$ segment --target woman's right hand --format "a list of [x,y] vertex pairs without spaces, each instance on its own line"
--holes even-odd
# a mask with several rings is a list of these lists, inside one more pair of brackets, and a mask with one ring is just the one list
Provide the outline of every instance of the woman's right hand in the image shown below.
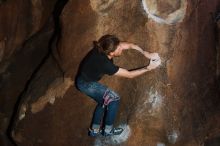
[[154,64],[151,64],[147,66],[148,71],[149,70],[152,70],[158,67]]

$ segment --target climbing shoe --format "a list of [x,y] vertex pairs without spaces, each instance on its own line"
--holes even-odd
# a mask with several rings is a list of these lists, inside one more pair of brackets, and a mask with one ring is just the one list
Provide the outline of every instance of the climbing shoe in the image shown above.
[[102,131],[103,130],[96,130],[89,128],[89,130],[88,135],[92,137],[95,137],[101,135]]
[[102,134],[103,136],[107,136],[120,135],[123,131],[123,129],[121,128],[114,128],[108,133],[107,131],[106,133],[104,129]]

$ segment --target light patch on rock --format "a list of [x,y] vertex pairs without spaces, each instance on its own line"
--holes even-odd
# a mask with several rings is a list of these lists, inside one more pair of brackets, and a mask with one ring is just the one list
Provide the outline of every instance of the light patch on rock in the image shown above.
[[149,90],[151,91],[147,94],[149,94],[149,98],[144,102],[144,105],[150,105],[150,110],[154,111],[158,111],[160,108],[162,104],[163,98],[158,92],[158,91]]
[[55,98],[52,98],[49,100],[50,104],[54,104],[55,100]]
[[94,146],[105,146],[114,145],[118,145],[126,141],[127,141],[127,140],[131,134],[131,130],[129,126],[130,125],[124,124],[120,125],[119,126],[119,127],[124,129],[124,131],[119,135],[112,136],[108,137],[97,137],[95,141]]
[[179,132],[175,130],[171,131],[167,136],[168,140],[171,144],[175,144],[179,136]]
[[164,143],[158,142],[156,146],[166,146]]
[[47,104],[48,103],[54,104],[55,100],[55,98],[62,98],[71,85],[73,85],[73,80],[72,82],[71,78],[57,78],[56,80],[49,85],[48,89],[45,94],[46,95],[40,96],[38,100],[31,105],[31,111],[32,113],[36,113],[44,109],[44,108]]
[[11,134],[14,141],[15,140],[17,142],[22,143],[20,142],[25,141],[25,139],[20,132],[17,133],[13,130]]
[[164,97],[157,92],[159,91],[157,91],[152,88],[151,87],[150,91],[146,91],[148,95],[148,97],[142,101],[139,105],[137,109],[137,116],[141,118],[143,118],[143,116],[147,116],[147,114],[145,113],[147,113],[153,116],[154,115],[158,113],[160,113],[161,107],[162,106]]
[[143,7],[149,18],[150,18],[156,22],[158,23],[171,25],[174,24],[179,23],[177,22],[182,22],[182,21],[184,18],[186,13],[187,1],[183,0],[180,0],[180,8],[179,8],[173,12],[168,14],[166,17],[167,18],[163,18],[158,15],[158,10],[159,12],[157,5],[157,1],[153,0],[142,0]]
[[90,0],[90,4],[93,10],[99,13],[105,11],[106,10],[113,5],[113,3],[117,0]]
[[22,105],[19,115],[19,120],[21,120],[25,117],[26,113],[26,109],[27,109],[25,104],[23,105]]

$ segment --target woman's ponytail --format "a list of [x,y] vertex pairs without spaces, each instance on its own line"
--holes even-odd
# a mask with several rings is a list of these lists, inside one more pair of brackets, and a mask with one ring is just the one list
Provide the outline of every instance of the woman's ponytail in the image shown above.
[[102,47],[100,46],[99,42],[95,41],[93,41],[94,47],[94,48],[98,49],[99,54],[100,53],[104,53],[104,51]]

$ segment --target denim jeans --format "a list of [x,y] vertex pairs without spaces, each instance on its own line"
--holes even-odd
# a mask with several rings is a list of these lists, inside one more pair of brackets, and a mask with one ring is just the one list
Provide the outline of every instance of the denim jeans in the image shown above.
[[[76,85],[79,90],[93,99],[97,102],[97,105],[93,114],[92,123],[90,124],[95,124],[103,126],[104,125],[113,125],[116,115],[119,105],[119,100],[120,98],[117,93],[116,93],[110,89],[106,86],[101,84],[98,82],[89,82],[85,81],[82,77],[77,77],[76,81]],[[111,99],[113,100],[108,100]]]

